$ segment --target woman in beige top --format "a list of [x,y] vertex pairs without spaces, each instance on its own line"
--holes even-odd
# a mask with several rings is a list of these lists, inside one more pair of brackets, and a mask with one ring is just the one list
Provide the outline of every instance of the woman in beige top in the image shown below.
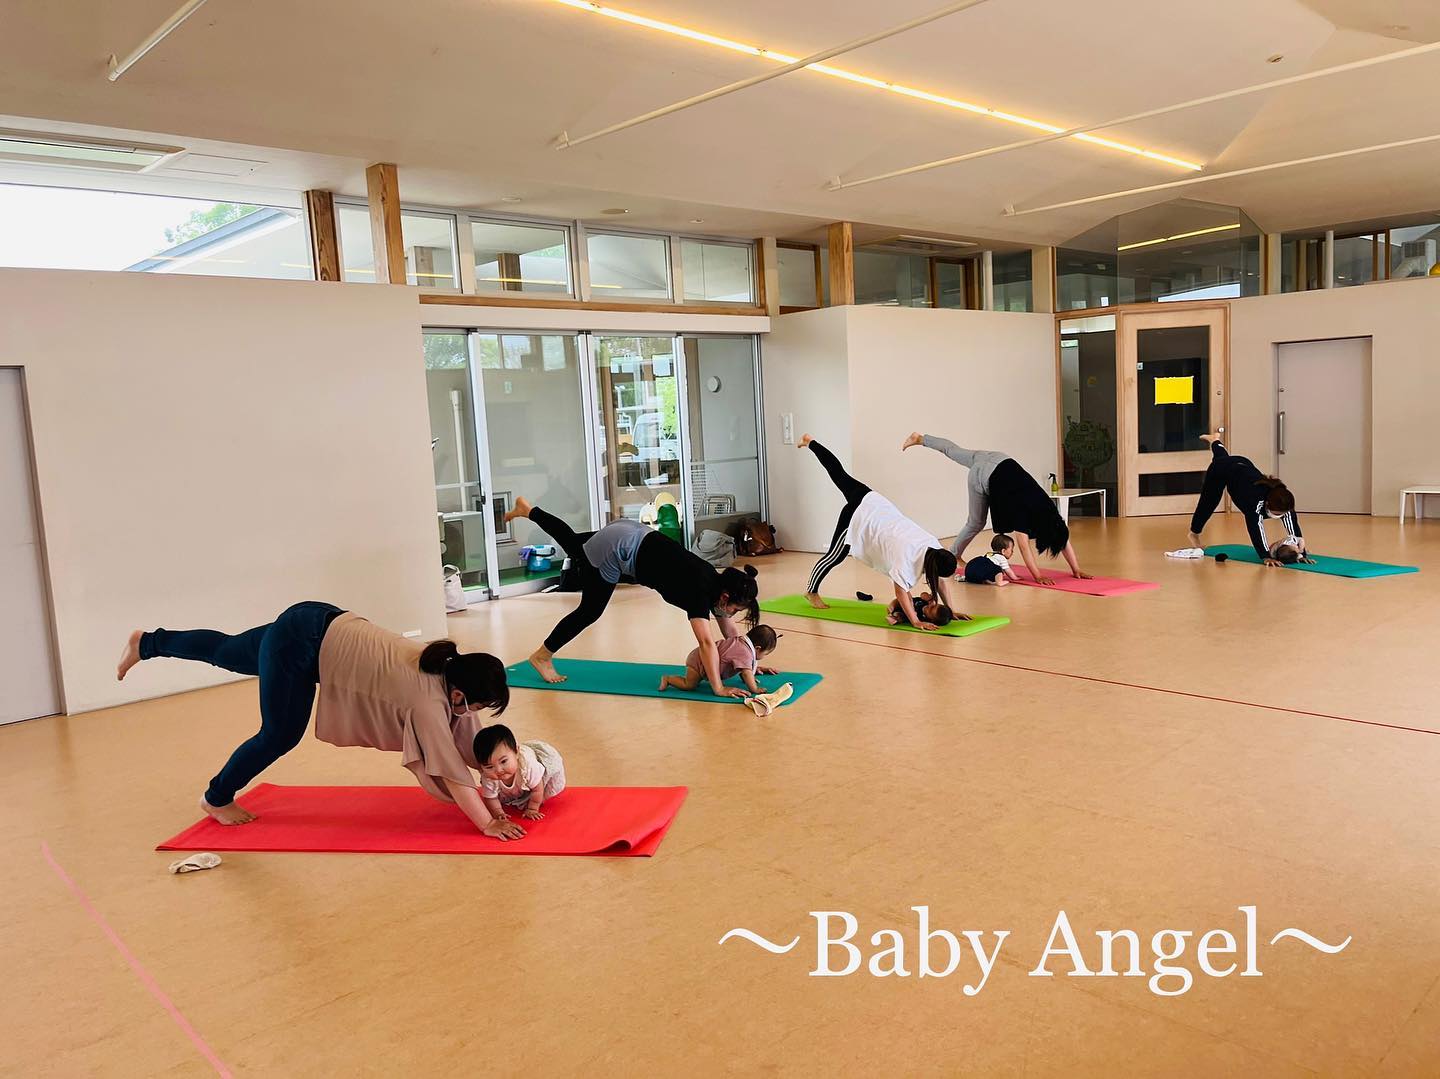
[[204,811],[224,825],[246,824],[255,817],[233,801],[237,793],[302,739],[318,694],[315,725],[316,737],[339,746],[364,746],[401,753],[402,762],[433,797],[456,803],[482,832],[498,839],[517,839],[525,833],[516,822],[493,816],[482,802],[473,773],[473,737],[484,724],[477,714],[484,708],[500,714],[508,704],[509,692],[503,662],[487,653],[461,653],[453,641],[441,640],[422,646],[331,605],[309,601],[291,607],[270,624],[234,636],[211,630],[133,632],[116,672],[121,680],[139,661],[162,657],[195,660],[259,679],[261,729],[236,749],[200,801]]

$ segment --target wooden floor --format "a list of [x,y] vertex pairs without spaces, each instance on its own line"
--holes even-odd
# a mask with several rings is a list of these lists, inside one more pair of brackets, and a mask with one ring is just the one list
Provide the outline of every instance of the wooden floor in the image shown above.
[[[173,878],[153,844],[190,823],[202,784],[256,721],[254,683],[0,730],[0,957],[0,1072],[16,1075],[394,1075],[457,1071],[502,1076],[776,1073],[847,1075],[1440,1075],[1440,523],[1307,517],[1316,550],[1421,566],[1420,575],[1361,581],[1161,557],[1184,542],[1184,520],[1075,522],[1076,542],[1090,570],[1159,582],[1161,589],[1108,600],[1025,589],[966,588],[975,612],[1009,614],[1013,625],[969,639],[942,639],[781,617],[780,665],[826,676],[805,699],[762,722],[740,707],[518,690],[508,722],[561,748],[571,784],[689,785],[689,801],[654,859],[231,854],[217,871]],[[816,977],[815,910],[852,912],[866,959],[875,930],[901,930],[914,975],[916,905],[949,931],[1011,931],[982,992],[968,948],[954,977]],[[1146,977],[1105,977],[1029,976],[1062,909],[1095,968],[1098,930],[1195,930],[1180,963],[1198,975],[1185,996],[1155,996]],[[644,590],[626,589],[570,656],[681,662],[689,647],[684,619]],[[484,606],[451,622],[458,640],[520,659],[574,599],[540,595]],[[307,741],[266,776],[280,782],[407,784],[396,758]],[[1260,977],[1199,975],[1195,940],[1210,928],[1243,934],[1241,905],[1257,907]],[[813,555],[762,560],[762,595],[800,590]],[[886,582],[852,561],[830,577],[831,593],[883,592]],[[721,935],[737,926],[797,948],[781,956]],[[1347,949],[1333,956],[1273,934],[1292,926]],[[1206,539],[1244,542],[1242,523],[1230,516]],[[126,960],[130,953],[176,1009],[168,1012]]]

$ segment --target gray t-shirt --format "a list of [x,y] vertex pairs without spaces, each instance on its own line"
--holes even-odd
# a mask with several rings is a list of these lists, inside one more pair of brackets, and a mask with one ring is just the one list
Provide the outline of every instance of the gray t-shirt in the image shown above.
[[653,531],[646,524],[622,518],[600,529],[582,545],[585,557],[605,581],[617,585],[623,576],[635,577],[635,560],[641,541]]

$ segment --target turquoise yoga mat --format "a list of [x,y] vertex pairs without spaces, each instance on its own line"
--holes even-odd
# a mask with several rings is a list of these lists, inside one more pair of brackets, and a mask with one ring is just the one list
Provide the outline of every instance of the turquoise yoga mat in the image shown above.
[[[1297,563],[1285,568],[1309,572],[1351,578],[1369,578],[1419,572],[1417,567],[1386,564],[1319,555],[1314,555],[1315,564]],[[1231,560],[1259,565],[1262,561],[1251,546],[1228,544],[1205,547],[1205,554],[1211,558],[1223,552]]]
[[[681,675],[685,669],[683,664],[658,664],[584,660],[556,659],[555,665],[558,672],[567,677],[565,682],[552,684],[544,681],[527,660],[507,667],[507,679],[511,688],[567,691],[734,704],[741,703],[738,698],[720,698],[706,688],[687,691],[678,689],[658,690],[661,675]],[[757,675],[756,681],[766,693],[789,681],[794,693],[781,707],[791,705],[822,680],[820,673],[783,672],[777,675]],[[726,684],[744,688],[740,678],[727,679]]]

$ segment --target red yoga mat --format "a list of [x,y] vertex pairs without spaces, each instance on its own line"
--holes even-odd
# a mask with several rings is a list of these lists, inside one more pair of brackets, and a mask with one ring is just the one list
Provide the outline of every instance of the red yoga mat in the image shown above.
[[1011,566],[1020,578],[1019,584],[1035,587],[1053,587],[1053,590],[1078,594],[1105,597],[1158,588],[1156,583],[1098,576],[1089,580],[1078,579],[1072,576],[1068,569],[1045,574],[1056,583],[1052,586],[1039,586],[1024,566]]
[[502,841],[481,834],[456,806],[436,800],[417,787],[328,787],[261,784],[237,800],[258,819],[242,826],[224,826],[207,817],[158,846],[161,850],[537,855],[653,856],[686,796],[686,787],[569,787],[543,805],[543,821],[518,820],[528,834],[519,840]]

